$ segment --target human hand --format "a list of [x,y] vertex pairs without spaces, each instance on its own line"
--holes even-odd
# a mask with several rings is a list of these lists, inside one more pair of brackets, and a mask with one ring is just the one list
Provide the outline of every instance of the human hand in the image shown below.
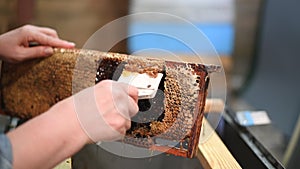
[[82,128],[91,141],[95,142],[102,141],[111,141],[118,140],[124,137],[126,130],[130,129],[131,123],[130,117],[134,116],[138,111],[138,91],[135,87],[122,83],[117,82],[110,80],[104,80],[99,83],[93,87],[91,87],[80,92],[74,96],[75,110],[77,114],[78,119]]
[[137,103],[138,93],[136,88],[122,83],[109,80],[105,80],[92,87],[85,89],[78,93],[54,105],[46,112],[34,118],[23,124],[14,130],[10,131],[7,135],[11,142],[13,154],[13,168],[53,168],[57,163],[79,151],[85,144],[100,141],[111,141],[121,139],[125,134],[126,130],[130,128],[130,118],[137,113],[138,109]]
[[[63,40],[61,40],[58,36],[56,31],[50,28],[33,26],[31,25],[26,25],[21,27],[0,35],[0,59],[13,63],[21,62],[22,61],[33,58],[49,56],[53,54],[53,47],[69,48],[73,48],[76,44]],[[38,46],[30,47],[29,45],[31,42],[38,43]]]

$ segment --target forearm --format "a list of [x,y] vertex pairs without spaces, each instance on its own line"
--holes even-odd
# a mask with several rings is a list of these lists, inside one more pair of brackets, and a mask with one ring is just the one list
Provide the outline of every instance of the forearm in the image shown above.
[[84,132],[81,128],[73,107],[72,101],[68,101],[68,104],[63,104],[63,105],[59,103],[53,107],[45,113],[29,121],[12,132],[8,133],[8,137],[10,138],[12,146],[13,152],[13,162],[14,168],[18,169],[25,168],[23,169],[32,168],[30,169],[39,168],[51,168],[64,159],[70,156],[75,153],[79,150],[88,142],[88,138]]

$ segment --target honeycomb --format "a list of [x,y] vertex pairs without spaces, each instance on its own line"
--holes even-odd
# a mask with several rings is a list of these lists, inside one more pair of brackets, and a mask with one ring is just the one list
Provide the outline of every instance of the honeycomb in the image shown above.
[[131,72],[146,73],[152,77],[156,77],[158,73],[162,73],[163,77],[159,85],[158,90],[154,98],[149,99],[138,100],[139,112],[132,118],[131,127],[126,133],[123,142],[152,150],[162,151],[176,155],[193,158],[197,149],[202,121],[204,107],[209,80],[209,73],[217,70],[218,66],[179,62],[113,53],[79,49],[55,49],[54,55],[47,58],[31,60],[17,65],[4,62],[2,66],[1,77],[1,89],[2,95],[1,106],[4,111],[10,115],[19,117],[23,119],[28,119],[43,113],[53,105],[61,100],[74,94],[83,89],[91,86],[105,79],[119,80],[118,79],[124,69]]
[[[138,146],[160,151],[167,151],[170,153],[186,157],[194,157],[199,137],[203,112],[209,77],[205,66],[200,64],[184,63],[145,58],[140,58],[133,56],[129,56],[128,58],[117,63],[112,63],[110,59],[104,59],[100,61],[96,77],[96,83],[106,79],[118,79],[123,69],[133,72],[142,73],[146,73],[150,76],[156,77],[157,73],[162,73],[163,77],[159,85],[157,95],[151,99],[138,100],[139,112],[132,119],[131,127],[127,132],[123,142]],[[174,145],[163,145],[159,139],[171,141]]]

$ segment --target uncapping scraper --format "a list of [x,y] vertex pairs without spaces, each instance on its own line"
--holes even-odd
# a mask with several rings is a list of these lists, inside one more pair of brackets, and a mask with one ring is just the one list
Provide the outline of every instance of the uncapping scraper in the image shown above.
[[138,98],[141,99],[149,99],[154,98],[157,92],[158,88],[158,87],[163,76],[163,74],[162,73],[158,73],[156,77],[149,76],[147,73],[142,73],[132,72],[125,70],[124,69],[121,75],[118,80],[118,82],[122,82],[136,87],[137,89],[138,87]]

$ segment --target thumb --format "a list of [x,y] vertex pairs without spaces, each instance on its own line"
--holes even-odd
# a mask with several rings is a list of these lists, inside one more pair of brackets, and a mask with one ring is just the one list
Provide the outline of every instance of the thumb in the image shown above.
[[25,55],[29,60],[29,58],[46,57],[52,55],[54,52],[52,47],[46,46],[35,46],[37,47],[23,48],[24,51],[22,52],[24,57]]

